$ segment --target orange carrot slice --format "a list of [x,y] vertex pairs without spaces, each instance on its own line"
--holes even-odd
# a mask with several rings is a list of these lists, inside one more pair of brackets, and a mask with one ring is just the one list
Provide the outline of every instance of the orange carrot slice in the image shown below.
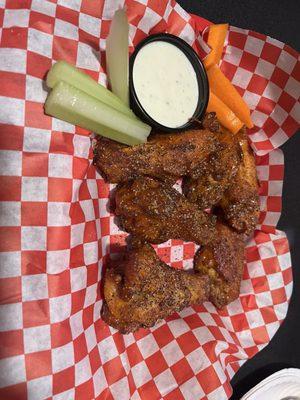
[[209,55],[205,58],[204,63],[204,64],[207,69],[214,64],[218,64],[221,58],[225,40],[228,29],[228,24],[214,24],[209,27],[208,42],[208,44],[211,48],[212,49]]
[[215,64],[208,69],[207,74],[211,91],[224,103],[230,108],[233,112],[248,128],[252,128],[253,124],[250,117],[250,111],[247,105],[240,95],[228,79],[222,72],[218,66]]
[[230,131],[235,134],[242,128],[243,124],[240,120],[226,104],[223,103],[215,94],[210,91],[209,100],[207,108],[207,112],[215,112],[218,119],[221,124]]

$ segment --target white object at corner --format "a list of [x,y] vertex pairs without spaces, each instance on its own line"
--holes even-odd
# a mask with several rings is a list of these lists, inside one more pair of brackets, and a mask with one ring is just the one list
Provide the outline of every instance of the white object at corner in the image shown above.
[[300,369],[288,368],[277,372],[268,377],[261,382],[244,395],[241,400],[265,400],[269,399],[274,400],[300,400]]

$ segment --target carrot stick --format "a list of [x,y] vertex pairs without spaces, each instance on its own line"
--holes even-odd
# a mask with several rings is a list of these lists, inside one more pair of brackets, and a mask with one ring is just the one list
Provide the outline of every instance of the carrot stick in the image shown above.
[[209,27],[208,42],[208,44],[211,48],[212,49],[209,55],[205,58],[204,63],[204,64],[207,69],[214,64],[218,64],[221,58],[225,40],[228,29],[228,24],[214,24]]
[[248,128],[252,128],[253,124],[250,117],[250,111],[247,105],[240,95],[228,79],[222,72],[218,66],[215,64],[208,69],[207,74],[211,91],[224,103],[230,108],[233,112]]
[[215,112],[218,119],[221,124],[230,131],[234,134],[235,134],[242,128],[243,124],[236,116],[216,95],[210,91],[209,100],[207,108],[208,113],[209,112]]

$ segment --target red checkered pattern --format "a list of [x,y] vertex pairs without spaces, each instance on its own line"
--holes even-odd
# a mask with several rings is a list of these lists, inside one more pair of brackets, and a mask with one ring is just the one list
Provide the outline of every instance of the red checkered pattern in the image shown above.
[[260,211],[261,209],[258,229],[259,228],[265,232],[271,233],[275,233],[277,223],[280,217],[281,211],[281,205],[282,197],[281,199],[284,171],[284,157],[282,152],[280,149],[276,149],[263,156],[256,156],[256,163],[258,176],[260,184],[260,188],[259,192],[260,196]]
[[258,155],[266,154],[282,145],[298,129],[300,118],[300,61],[299,54],[287,45],[267,36],[250,31],[237,28],[231,26],[227,37],[224,56],[221,63],[221,68],[236,87],[251,109],[251,117],[255,126],[250,130],[249,135],[253,147]]
[[[284,234],[275,229],[280,214],[283,173],[283,158],[280,150],[274,150],[295,132],[299,121],[299,55],[286,45],[265,36],[231,27],[221,67],[250,105],[255,126],[249,135],[257,155],[257,167],[261,185],[261,219],[253,239],[247,245],[246,265],[240,298],[221,311],[217,311],[210,303],[187,309],[150,329],[123,336],[103,322],[100,317],[102,302],[100,283],[107,255],[115,257],[125,243],[125,234],[118,229],[109,207],[109,191],[112,187],[104,182],[92,165],[91,139],[88,132],[43,114],[43,105],[46,95],[43,78],[54,61],[62,58],[75,64],[101,83],[106,83],[104,56],[105,40],[113,13],[124,1],[54,0],[0,0],[0,326],[0,398],[72,400],[93,399],[164,399],[168,400],[193,399],[222,400],[231,396],[229,380],[243,363],[268,343],[285,317],[292,288],[292,275],[288,243]],[[208,22],[201,19],[193,19],[173,1],[127,0],[127,6],[130,24],[130,37],[132,46],[151,32],[167,31],[185,38],[203,57],[208,51],[201,34]],[[155,248],[164,261],[177,268],[191,268],[195,244],[172,240]]]

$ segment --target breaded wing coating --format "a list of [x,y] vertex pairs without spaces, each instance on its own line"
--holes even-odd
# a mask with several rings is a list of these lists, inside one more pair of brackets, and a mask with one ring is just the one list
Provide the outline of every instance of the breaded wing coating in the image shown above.
[[234,300],[239,296],[240,290],[240,285],[244,268],[244,248],[245,250],[244,236],[237,233],[229,227],[221,222],[217,222],[216,229],[216,234],[211,243],[200,248],[196,254],[194,260],[194,270],[204,276],[208,276],[210,281],[210,292],[209,299],[217,308],[221,308]]
[[120,219],[120,224],[123,229],[144,241],[152,243],[161,243],[171,239],[181,239],[185,241],[192,241],[199,244],[204,244],[211,241],[215,233],[215,217],[199,209],[196,204],[190,202],[181,194],[169,185],[150,178],[143,177],[117,187],[115,199],[116,203],[115,213]]
[[175,269],[162,262],[157,255],[151,245],[138,243],[132,250],[127,252],[123,261],[119,263],[117,267],[108,267],[104,280],[104,292],[105,300],[102,312],[102,318],[110,325],[124,333],[132,332],[142,327],[146,328],[154,325],[158,320],[166,318],[174,312],[178,312],[189,305],[200,304],[208,298],[208,278],[201,275]]
[[238,139],[237,137],[228,131],[224,130],[225,131],[220,133],[218,138],[219,144],[215,152],[211,153],[202,164],[202,169],[199,178],[195,179],[188,177],[185,178],[183,186],[183,191],[189,200],[196,203],[202,209],[210,208],[219,202],[230,185],[233,177],[236,175],[239,165],[241,162],[241,150]]
[[238,135],[239,142],[242,150],[242,161],[234,178],[230,186],[224,194],[218,206],[223,216],[227,221],[228,224],[238,232],[244,233],[248,236],[252,234],[258,222],[260,210],[259,207],[259,196],[258,192],[259,186],[253,152],[249,144],[245,130],[242,130]]
[[127,181],[142,176],[149,176],[164,181],[174,182],[184,175],[198,176],[200,164],[205,160],[211,152],[215,151],[218,144],[217,139],[218,134],[207,129],[194,129],[183,132],[177,132],[169,134],[165,133],[155,133],[151,135],[147,143],[130,147],[102,137],[98,137],[95,149],[94,164],[103,176],[111,183],[118,183]]

